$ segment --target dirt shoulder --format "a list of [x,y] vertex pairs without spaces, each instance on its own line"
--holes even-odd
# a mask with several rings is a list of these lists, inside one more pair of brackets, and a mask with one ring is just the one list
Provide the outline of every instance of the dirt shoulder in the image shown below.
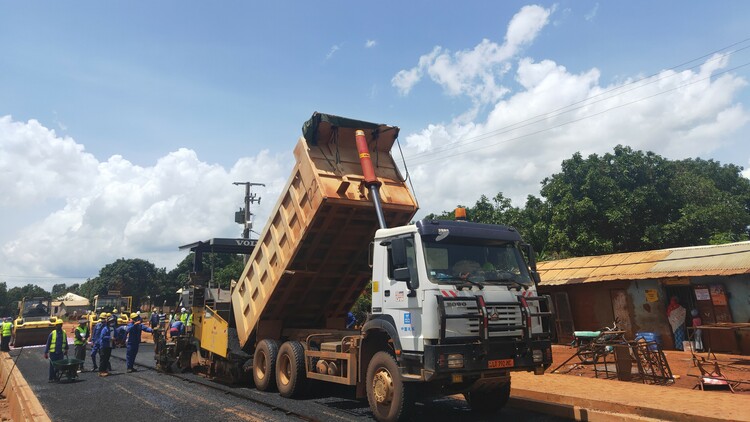
[[[693,357],[690,352],[674,351],[669,350],[664,352],[672,374],[677,376],[673,385],[664,388],[683,388],[692,389],[696,386],[700,372],[693,362]],[[723,375],[728,379],[750,382],[750,356],[741,356],[716,353],[716,360],[719,364]],[[580,377],[595,378],[596,374],[593,365],[583,365],[577,357],[559,369],[557,373]],[[553,369],[569,358],[576,351],[572,347],[560,345],[553,345]],[[750,395],[750,384],[742,384],[735,389],[736,394]],[[706,353],[696,353],[697,359],[706,358],[706,360],[714,360],[713,354],[708,359]],[[598,377],[603,378],[601,371]],[[732,394],[728,390],[726,394]]]

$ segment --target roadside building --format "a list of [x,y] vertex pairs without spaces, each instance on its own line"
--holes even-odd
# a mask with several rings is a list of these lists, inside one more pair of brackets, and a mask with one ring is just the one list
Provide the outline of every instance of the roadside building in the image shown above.
[[[572,340],[574,330],[595,330],[611,325],[616,317],[621,321],[621,327],[631,339],[639,332],[657,333],[666,349],[675,348],[672,330],[667,318],[667,310],[671,298],[676,297],[687,310],[686,327],[691,328],[690,310],[697,309],[704,324],[729,323],[750,323],[750,241],[722,245],[691,247],[573,258],[539,263],[538,268],[541,276],[540,293],[552,295],[557,313],[556,322],[559,343],[566,343]],[[714,351],[750,353],[750,326],[735,324],[734,328],[723,330],[716,329],[704,334]]]
[[66,294],[58,297],[50,303],[52,308],[52,315],[59,317],[73,317],[74,315],[79,316],[83,315],[88,311],[90,304],[89,300],[84,297],[71,293],[66,293]]

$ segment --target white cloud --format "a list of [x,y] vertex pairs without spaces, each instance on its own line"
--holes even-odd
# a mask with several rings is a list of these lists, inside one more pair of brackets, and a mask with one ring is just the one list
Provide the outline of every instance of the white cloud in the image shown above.
[[[244,190],[231,184],[236,181],[266,182],[267,188],[253,188],[266,200],[252,208],[257,215],[256,221],[264,221],[286,180],[291,154],[271,156],[268,151],[262,151],[253,157],[240,158],[230,169],[200,161],[193,150],[183,149],[172,152],[149,167],[137,166],[119,155],[100,163],[70,137],[61,138],[35,120],[23,123],[6,116],[0,119],[0,172],[5,180],[14,182],[0,184],[0,213],[6,217],[23,223],[16,227],[4,226],[0,232],[0,274],[29,278],[9,277],[8,283],[24,284],[38,277],[55,276],[86,277],[95,275],[102,266],[121,257],[147,259],[159,266],[173,268],[185,255],[177,246],[212,237],[239,237],[242,227],[234,223],[234,213],[244,198]],[[23,217],[33,208],[49,206],[51,198],[61,204],[41,217]],[[61,281],[48,281],[50,285]]]
[[598,12],[599,7],[599,3],[596,3],[592,9],[587,13],[583,16],[586,21],[593,21],[595,18]]
[[466,95],[479,104],[487,104],[498,100],[508,93],[508,89],[500,84],[502,77],[510,71],[510,60],[518,53],[521,48],[531,43],[548,23],[552,10],[533,5],[524,7],[513,17],[508,25],[504,43],[500,44],[484,39],[472,49],[453,53],[439,46],[434,47],[432,51],[420,58],[416,67],[399,71],[391,81],[400,94],[407,95],[426,72],[434,82],[442,86],[446,93],[452,96]]
[[370,40],[368,39],[365,44],[365,48],[371,48],[376,46],[377,45],[377,41],[375,40]]
[[[491,196],[501,191],[516,204],[522,207],[528,194],[538,195],[540,180],[560,170],[560,163],[578,151],[584,155],[609,152],[619,143],[636,149],[653,151],[672,159],[708,155],[749,123],[750,113],[736,98],[748,82],[732,73],[717,74],[729,67],[726,58],[717,56],[707,60],[700,69],[677,72],[666,70],[644,80],[633,78],[614,84],[601,84],[599,71],[594,68],[578,73],[571,73],[565,67],[550,60],[535,61],[528,58],[519,60],[515,77],[522,89],[494,103],[486,117],[473,121],[455,119],[447,124],[431,125],[420,132],[406,136],[404,151],[419,199],[424,213],[449,210],[458,204],[471,205],[482,193]],[[472,89],[466,89],[463,95],[471,95]]]
[[329,51],[326,55],[326,60],[330,59],[340,48],[340,45],[335,45],[331,47]]

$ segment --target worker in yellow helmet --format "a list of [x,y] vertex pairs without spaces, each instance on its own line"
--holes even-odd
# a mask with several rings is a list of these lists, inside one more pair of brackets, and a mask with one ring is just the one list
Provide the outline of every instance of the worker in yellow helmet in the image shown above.
[[44,354],[45,359],[49,359],[50,361],[48,382],[54,382],[57,380],[56,373],[53,363],[55,361],[62,360],[68,352],[67,336],[63,331],[63,322],[59,318],[55,323],[54,330],[49,335],[46,344]]
[[102,329],[106,322],[107,317],[107,313],[103,312],[99,315],[99,322],[95,325],[93,329],[90,337],[92,344],[91,356],[93,365],[92,371],[96,371],[99,369],[97,363],[97,355],[99,354],[100,348],[98,340]]

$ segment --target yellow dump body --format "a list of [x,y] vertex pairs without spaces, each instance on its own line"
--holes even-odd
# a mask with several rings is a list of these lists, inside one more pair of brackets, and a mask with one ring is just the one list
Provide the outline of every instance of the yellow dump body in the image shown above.
[[294,152],[296,164],[280,197],[239,280],[232,290],[232,304],[240,345],[246,348],[246,344],[257,332],[256,340],[279,334],[283,328],[343,328],[345,316],[371,277],[368,261],[369,244],[379,226],[374,206],[364,185],[354,134],[356,129],[365,129],[376,176],[381,183],[380,194],[386,223],[390,227],[409,223],[418,208],[416,201],[402,179],[390,152],[398,133],[398,128],[382,125],[367,128],[338,126],[322,120],[307,136],[311,139],[300,138]]

